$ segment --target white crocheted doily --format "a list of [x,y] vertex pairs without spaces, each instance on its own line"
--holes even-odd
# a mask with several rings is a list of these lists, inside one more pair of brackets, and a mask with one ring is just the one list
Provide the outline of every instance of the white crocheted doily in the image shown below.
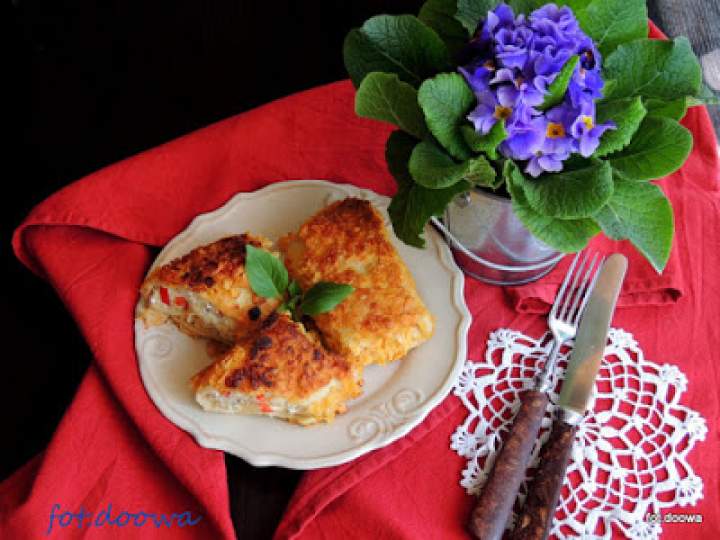
[[[703,496],[703,483],[687,463],[686,457],[698,440],[704,440],[707,432],[706,421],[696,412],[678,403],[687,386],[687,377],[675,366],[647,361],[630,333],[612,328],[588,412],[578,429],[551,534],[555,538],[610,538],[618,533],[634,539],[656,539],[662,531],[661,524],[648,519],[648,514],[656,514],[669,507],[693,505]],[[484,362],[467,361],[454,389],[468,410],[468,416],[452,436],[451,448],[468,461],[460,483],[472,495],[481,490],[519,404],[519,394],[531,386],[533,378],[550,349],[550,335],[536,340],[513,330],[501,329],[490,334]],[[559,385],[567,365],[568,347],[561,351],[555,386],[533,454],[534,467],[541,446],[548,437]],[[519,502],[523,501],[530,474],[522,486]]]

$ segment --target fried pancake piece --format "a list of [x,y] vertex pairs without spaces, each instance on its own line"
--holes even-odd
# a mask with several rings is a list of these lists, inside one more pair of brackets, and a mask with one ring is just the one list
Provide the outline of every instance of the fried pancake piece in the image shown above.
[[347,356],[361,366],[372,364],[385,364],[405,356],[412,348],[429,339],[434,329],[434,319],[419,297],[411,274],[391,243],[381,215],[368,201],[355,198],[349,198],[336,202],[321,210],[302,225],[298,232],[286,235],[278,243],[290,275],[305,291],[322,280],[349,284],[356,288],[354,292],[330,312],[316,316],[315,321],[328,347]]
[[317,334],[304,328],[302,324],[292,321],[287,315],[274,312],[265,320],[257,331],[247,335],[223,356],[190,380],[198,402],[206,411],[240,414],[256,414],[280,418],[303,425],[332,421],[336,414],[346,411],[345,402],[361,392],[360,369],[351,365],[345,358],[324,348]]
[[246,234],[227,237],[197,248],[165,265],[154,270],[143,283],[140,290],[141,298],[138,315],[145,321],[146,325],[162,324],[169,319],[182,331],[191,336],[209,338],[231,344],[238,338],[257,328],[261,320],[278,306],[279,300],[260,297],[252,292],[245,270],[246,245],[251,245],[271,251],[272,243],[263,237]]

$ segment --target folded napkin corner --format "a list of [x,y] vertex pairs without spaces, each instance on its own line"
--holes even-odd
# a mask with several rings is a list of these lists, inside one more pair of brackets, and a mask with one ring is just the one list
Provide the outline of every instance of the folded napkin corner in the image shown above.
[[[629,260],[628,272],[618,300],[618,308],[645,306],[672,306],[684,295],[685,287],[684,278],[675,248],[662,275],[658,274],[648,262],[626,242],[615,242],[601,236],[592,242],[592,249],[605,254],[616,252],[623,253]],[[549,312],[561,283],[567,271],[572,257],[567,256],[547,276],[527,285],[506,287],[505,292],[509,304],[516,312],[526,314],[545,314]]]

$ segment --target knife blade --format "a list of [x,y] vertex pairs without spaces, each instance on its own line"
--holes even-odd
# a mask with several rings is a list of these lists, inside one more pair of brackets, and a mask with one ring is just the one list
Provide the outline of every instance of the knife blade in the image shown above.
[[611,321],[627,267],[627,260],[622,254],[612,254],[604,263],[599,275],[585,311],[582,317],[568,365],[557,405],[565,412],[564,416],[568,419],[579,420],[584,415],[588,400],[592,392],[603,355]]
[[579,326],[558,402],[558,415],[548,440],[541,451],[538,469],[528,491],[528,495],[511,536],[511,540],[543,540],[548,537],[578,423],[583,418],[603,356],[610,325],[627,267],[627,260],[622,254],[612,254],[603,264]]

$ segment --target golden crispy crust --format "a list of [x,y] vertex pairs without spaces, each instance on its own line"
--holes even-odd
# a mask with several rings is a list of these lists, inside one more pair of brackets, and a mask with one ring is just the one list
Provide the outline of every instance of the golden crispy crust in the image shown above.
[[305,290],[322,280],[352,284],[356,291],[329,313],[318,315],[315,320],[328,346],[339,352],[349,355],[363,365],[374,363],[385,363],[402,357],[413,347],[429,338],[433,331],[434,321],[417,293],[412,276],[390,242],[382,218],[369,202],[354,198],[349,198],[329,205],[308,220],[297,233],[288,234],[279,241],[279,247],[284,256],[289,273]]
[[246,248],[248,244],[261,248],[266,240],[246,234],[242,234],[223,238],[207,245],[201,246],[161,267],[152,274],[158,279],[172,285],[183,286],[195,291],[205,291],[211,288],[219,281],[225,278],[233,279],[244,273],[244,266],[246,254]]
[[293,322],[287,315],[274,312],[265,320],[257,331],[239,340],[235,346],[210,366],[193,377],[190,382],[195,390],[214,388],[221,395],[228,396],[235,392],[260,398],[271,404],[274,398],[281,398],[291,405],[303,402],[333,382],[336,388],[314,402],[303,414],[312,416],[319,420],[329,420],[338,412],[344,411],[344,402],[360,393],[360,384],[357,372],[344,357],[326,350],[315,334],[305,330],[301,324]]
[[[247,244],[270,250],[272,243],[263,237],[242,234],[224,238],[197,248],[165,265],[154,270],[141,287],[144,308],[151,308],[150,299],[154,289],[161,287],[172,289],[173,296],[196,297],[209,304],[223,316],[235,321],[237,335],[243,335],[257,327],[261,319],[277,307],[279,300],[268,299],[255,295],[251,290],[244,266]],[[216,338],[208,324],[198,317],[188,322],[184,313],[173,305],[174,312],[168,316],[183,331],[191,335]],[[226,341],[234,338],[225,336]]]

